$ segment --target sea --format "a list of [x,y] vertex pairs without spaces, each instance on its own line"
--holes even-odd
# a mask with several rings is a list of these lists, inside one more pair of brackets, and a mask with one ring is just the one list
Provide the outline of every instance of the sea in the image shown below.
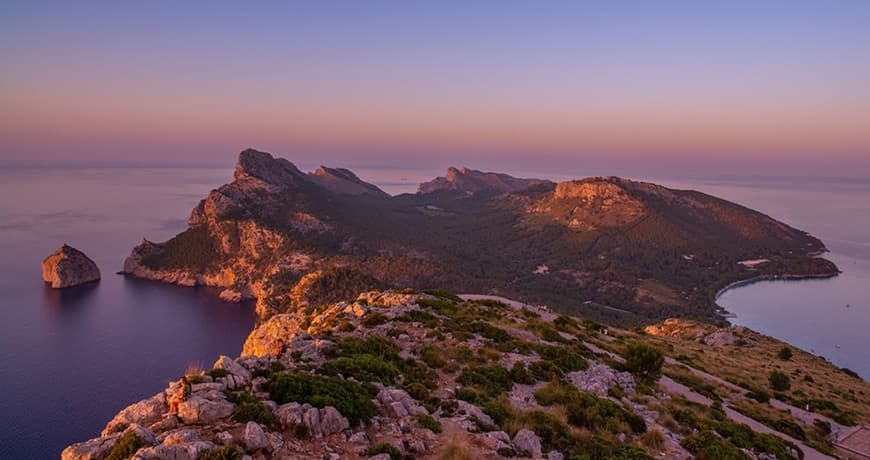
[[[31,459],[57,458],[61,450],[71,443],[95,437],[119,409],[158,392],[190,366],[209,368],[220,353],[236,357],[255,320],[252,305],[222,302],[213,289],[180,287],[133,279],[116,274],[131,248],[143,240],[164,241],[185,228],[189,211],[212,189],[230,180],[231,164],[224,167],[0,167],[0,415],[0,458]],[[821,238],[832,252],[825,254],[844,271],[839,277],[823,280],[761,282],[725,291],[718,303],[736,316],[731,321],[784,340],[870,378],[870,237],[870,179],[791,177],[659,176],[639,173],[631,177],[677,188],[700,190],[756,209]],[[102,279],[98,284],[58,291],[48,288],[41,279],[40,262],[64,242],[87,253],[101,267]],[[443,172],[434,170],[356,169],[356,174],[392,194],[414,192],[418,184]],[[568,169],[553,173],[529,171],[504,171],[519,176],[563,180],[594,175],[588,171]]]

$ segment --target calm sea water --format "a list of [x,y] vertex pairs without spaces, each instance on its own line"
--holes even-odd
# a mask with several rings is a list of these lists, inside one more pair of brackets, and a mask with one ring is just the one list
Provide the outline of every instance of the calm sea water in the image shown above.
[[[156,240],[166,239],[185,227],[185,217],[200,198],[227,179],[228,170],[160,169],[78,169],[54,170],[0,169],[0,394],[0,458],[41,459],[58,458],[60,450],[69,443],[95,437],[117,410],[164,388],[166,383],[181,374],[189,363],[211,364],[220,353],[236,356],[255,319],[251,307],[221,302],[213,292],[126,279],[115,273],[132,247],[144,237]],[[103,278],[97,285],[58,291],[43,286],[40,262],[63,241],[83,250],[99,264]]]
[[[231,169],[135,169],[0,169],[0,389],[0,458],[54,458],[66,444],[95,436],[118,409],[160,390],[192,363],[211,364],[218,354],[237,355],[255,319],[249,306],[221,302],[214,292],[127,279],[114,274],[132,247],[144,237],[161,242],[185,228],[188,211],[211,189],[228,181]],[[867,331],[870,318],[870,181],[757,178],[734,180],[639,177],[675,187],[698,189],[752,207],[821,237],[833,252],[830,256],[845,273],[831,280],[760,283],[727,291],[719,303],[739,316],[732,320],[821,355],[870,377]],[[100,265],[104,279],[97,285],[59,292],[45,287],[41,279],[40,261],[64,241],[86,252]],[[441,171],[360,169],[357,174],[393,194],[415,191],[418,183],[432,178]],[[580,170],[559,175],[516,171],[515,175],[561,180],[590,174]]]

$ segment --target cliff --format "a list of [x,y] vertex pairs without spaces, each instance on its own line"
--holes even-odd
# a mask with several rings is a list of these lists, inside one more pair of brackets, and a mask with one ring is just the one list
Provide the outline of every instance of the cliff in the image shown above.
[[[834,453],[833,440],[870,414],[869,386],[811,355],[795,349],[793,361],[779,365],[825,379],[824,385],[796,381],[792,399],[807,391],[832,402],[808,418],[787,402],[775,401],[785,411],[768,420],[768,403],[752,399],[765,390],[746,383],[754,394],[717,376],[721,372],[757,372],[760,366],[709,367],[715,376],[673,360],[690,348],[711,359],[747,354],[770,362],[784,344],[745,329],[690,325],[661,338],[610,328],[551,312],[548,308],[483,296],[458,297],[444,291],[403,291],[368,291],[339,302],[272,316],[252,331],[239,358],[219,357],[210,370],[187,372],[193,390],[171,414],[169,404],[181,393],[179,382],[172,382],[166,389],[117,413],[98,437],[67,447],[61,456],[64,460],[117,458],[150,459],[242,458],[393,458],[590,458],[594,459],[711,458],[711,452],[737,458],[816,459]],[[674,330],[673,321],[651,331]],[[832,432],[830,438],[816,430],[823,425]],[[740,384],[747,377],[728,377]]]
[[95,262],[88,257],[82,252],[66,244],[62,244],[56,251],[44,259],[42,263],[42,279],[56,289],[72,287],[97,281],[101,278],[100,272]]
[[[834,276],[838,269],[829,261],[816,257],[826,249],[818,239],[760,213],[699,192],[674,190],[653,184],[612,177],[600,177],[559,183],[453,168],[444,176],[421,186],[421,193],[389,196],[345,169],[323,167],[306,175],[288,161],[255,150],[241,152],[232,182],[210,192],[191,212],[190,229],[163,243],[142,242],[125,262],[124,271],[130,275],[186,285],[207,285],[221,288],[225,299],[258,298],[257,309],[262,318],[331,299],[329,294],[348,282],[353,290],[386,286],[439,287],[468,292],[497,293],[528,301],[545,303],[560,311],[583,315],[612,324],[641,324],[676,315],[709,320],[717,319],[716,292],[731,283],[760,276]],[[764,258],[771,261],[760,266],[744,266],[740,261]]]

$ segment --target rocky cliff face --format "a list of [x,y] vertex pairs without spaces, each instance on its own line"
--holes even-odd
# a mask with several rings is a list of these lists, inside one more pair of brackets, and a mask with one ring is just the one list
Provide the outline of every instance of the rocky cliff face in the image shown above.
[[100,272],[95,262],[89,258],[82,252],[66,244],[62,244],[55,252],[43,260],[42,265],[43,280],[56,289],[76,286],[100,280]]
[[489,172],[483,172],[466,168],[458,169],[454,167],[449,167],[445,176],[436,178],[432,181],[421,184],[418,189],[418,193],[427,194],[442,191],[452,191],[470,195],[479,194],[499,194],[516,192],[528,189],[532,187],[553,185],[550,181],[538,179],[526,179],[518,178],[505,174]]
[[[180,398],[180,382],[171,382],[166,389],[120,411],[96,438],[72,445],[63,451],[63,460],[118,458],[156,459],[238,458],[323,459],[364,458],[374,459],[513,458],[677,459],[710,458],[710,452],[725,452],[731,458],[827,458],[819,452],[778,429],[805,430],[817,447],[833,449],[830,440],[810,434],[813,426],[828,422],[836,432],[845,428],[820,413],[804,421],[794,407],[778,401],[784,420],[771,429],[728,408],[733,405],[748,413],[765,408],[737,386],[668,358],[661,381],[624,360],[632,347],[650,347],[649,340],[668,340],[669,347],[730,356],[741,353],[772,355],[783,346],[746,329],[694,325],[700,333],[667,333],[654,338],[554,314],[549,308],[483,296],[466,296],[467,300],[439,290],[428,293],[405,291],[368,291],[348,300],[272,316],[252,331],[239,358],[219,357],[208,372],[190,372],[186,377],[194,382],[189,397]],[[822,359],[800,352],[800,366],[820,376],[840,372]],[[860,408],[870,407],[870,399],[851,397]],[[713,337],[740,336],[740,341],[708,340]],[[667,322],[649,333],[673,329],[673,322]],[[722,399],[719,408],[705,394]],[[178,402],[177,412],[169,413],[172,401]],[[862,383],[854,394],[870,389]]]
[[[836,274],[834,265],[814,256],[825,248],[819,240],[755,211],[697,192],[673,190],[661,186],[612,177],[555,183],[450,167],[446,176],[420,186],[421,193],[389,196],[347,170],[323,167],[306,175],[288,161],[249,149],[240,154],[232,182],[210,192],[189,215],[190,229],[164,243],[144,242],[132,251],[123,268],[130,275],[186,285],[204,285],[222,288],[222,297],[232,300],[256,298],[261,317],[330,300],[338,285],[375,287],[380,284],[421,288],[436,286],[469,292],[497,292],[528,300],[535,300],[611,323],[639,323],[674,315],[714,318],[716,291],[732,282],[761,275]],[[738,261],[760,258],[772,261],[751,271]]]

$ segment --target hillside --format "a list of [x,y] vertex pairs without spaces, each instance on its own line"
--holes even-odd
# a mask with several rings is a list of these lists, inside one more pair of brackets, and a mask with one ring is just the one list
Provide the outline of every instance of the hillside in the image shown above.
[[[174,415],[168,405],[181,390],[177,381],[153,396],[123,409],[108,423],[99,437],[66,448],[63,460],[119,458],[201,459],[262,458],[474,459],[521,458],[576,459],[822,459],[841,454],[834,445],[870,415],[870,386],[820,358],[796,350],[786,359],[779,351],[786,345],[742,328],[717,328],[700,324],[669,321],[641,333],[611,328],[506,299],[407,290],[365,292],[346,300],[272,316],[251,332],[238,359],[221,356],[210,369],[189,368],[185,376],[195,384]],[[737,361],[732,370],[712,366],[720,356],[753,355],[753,361]],[[786,371],[790,389],[778,388],[766,377],[770,369]],[[763,363],[762,378],[755,377],[757,363]]]
[[[716,321],[715,292],[731,283],[756,277],[797,276],[834,276],[838,271],[832,262],[816,257],[826,249],[818,239],[757,212],[699,192],[674,190],[652,184],[611,177],[595,178],[559,183],[451,168],[446,176],[420,186],[423,193],[389,196],[345,169],[324,168],[306,175],[288,161],[252,149],[241,152],[232,182],[212,191],[191,213],[189,229],[165,243],[142,242],[125,262],[124,272],[135,276],[187,285],[205,285],[223,288],[226,299],[257,298],[261,318],[324,301],[317,293],[387,287],[442,288],[457,291],[504,295],[612,324],[642,324],[674,316]],[[766,260],[754,265],[740,264],[747,260]]]

